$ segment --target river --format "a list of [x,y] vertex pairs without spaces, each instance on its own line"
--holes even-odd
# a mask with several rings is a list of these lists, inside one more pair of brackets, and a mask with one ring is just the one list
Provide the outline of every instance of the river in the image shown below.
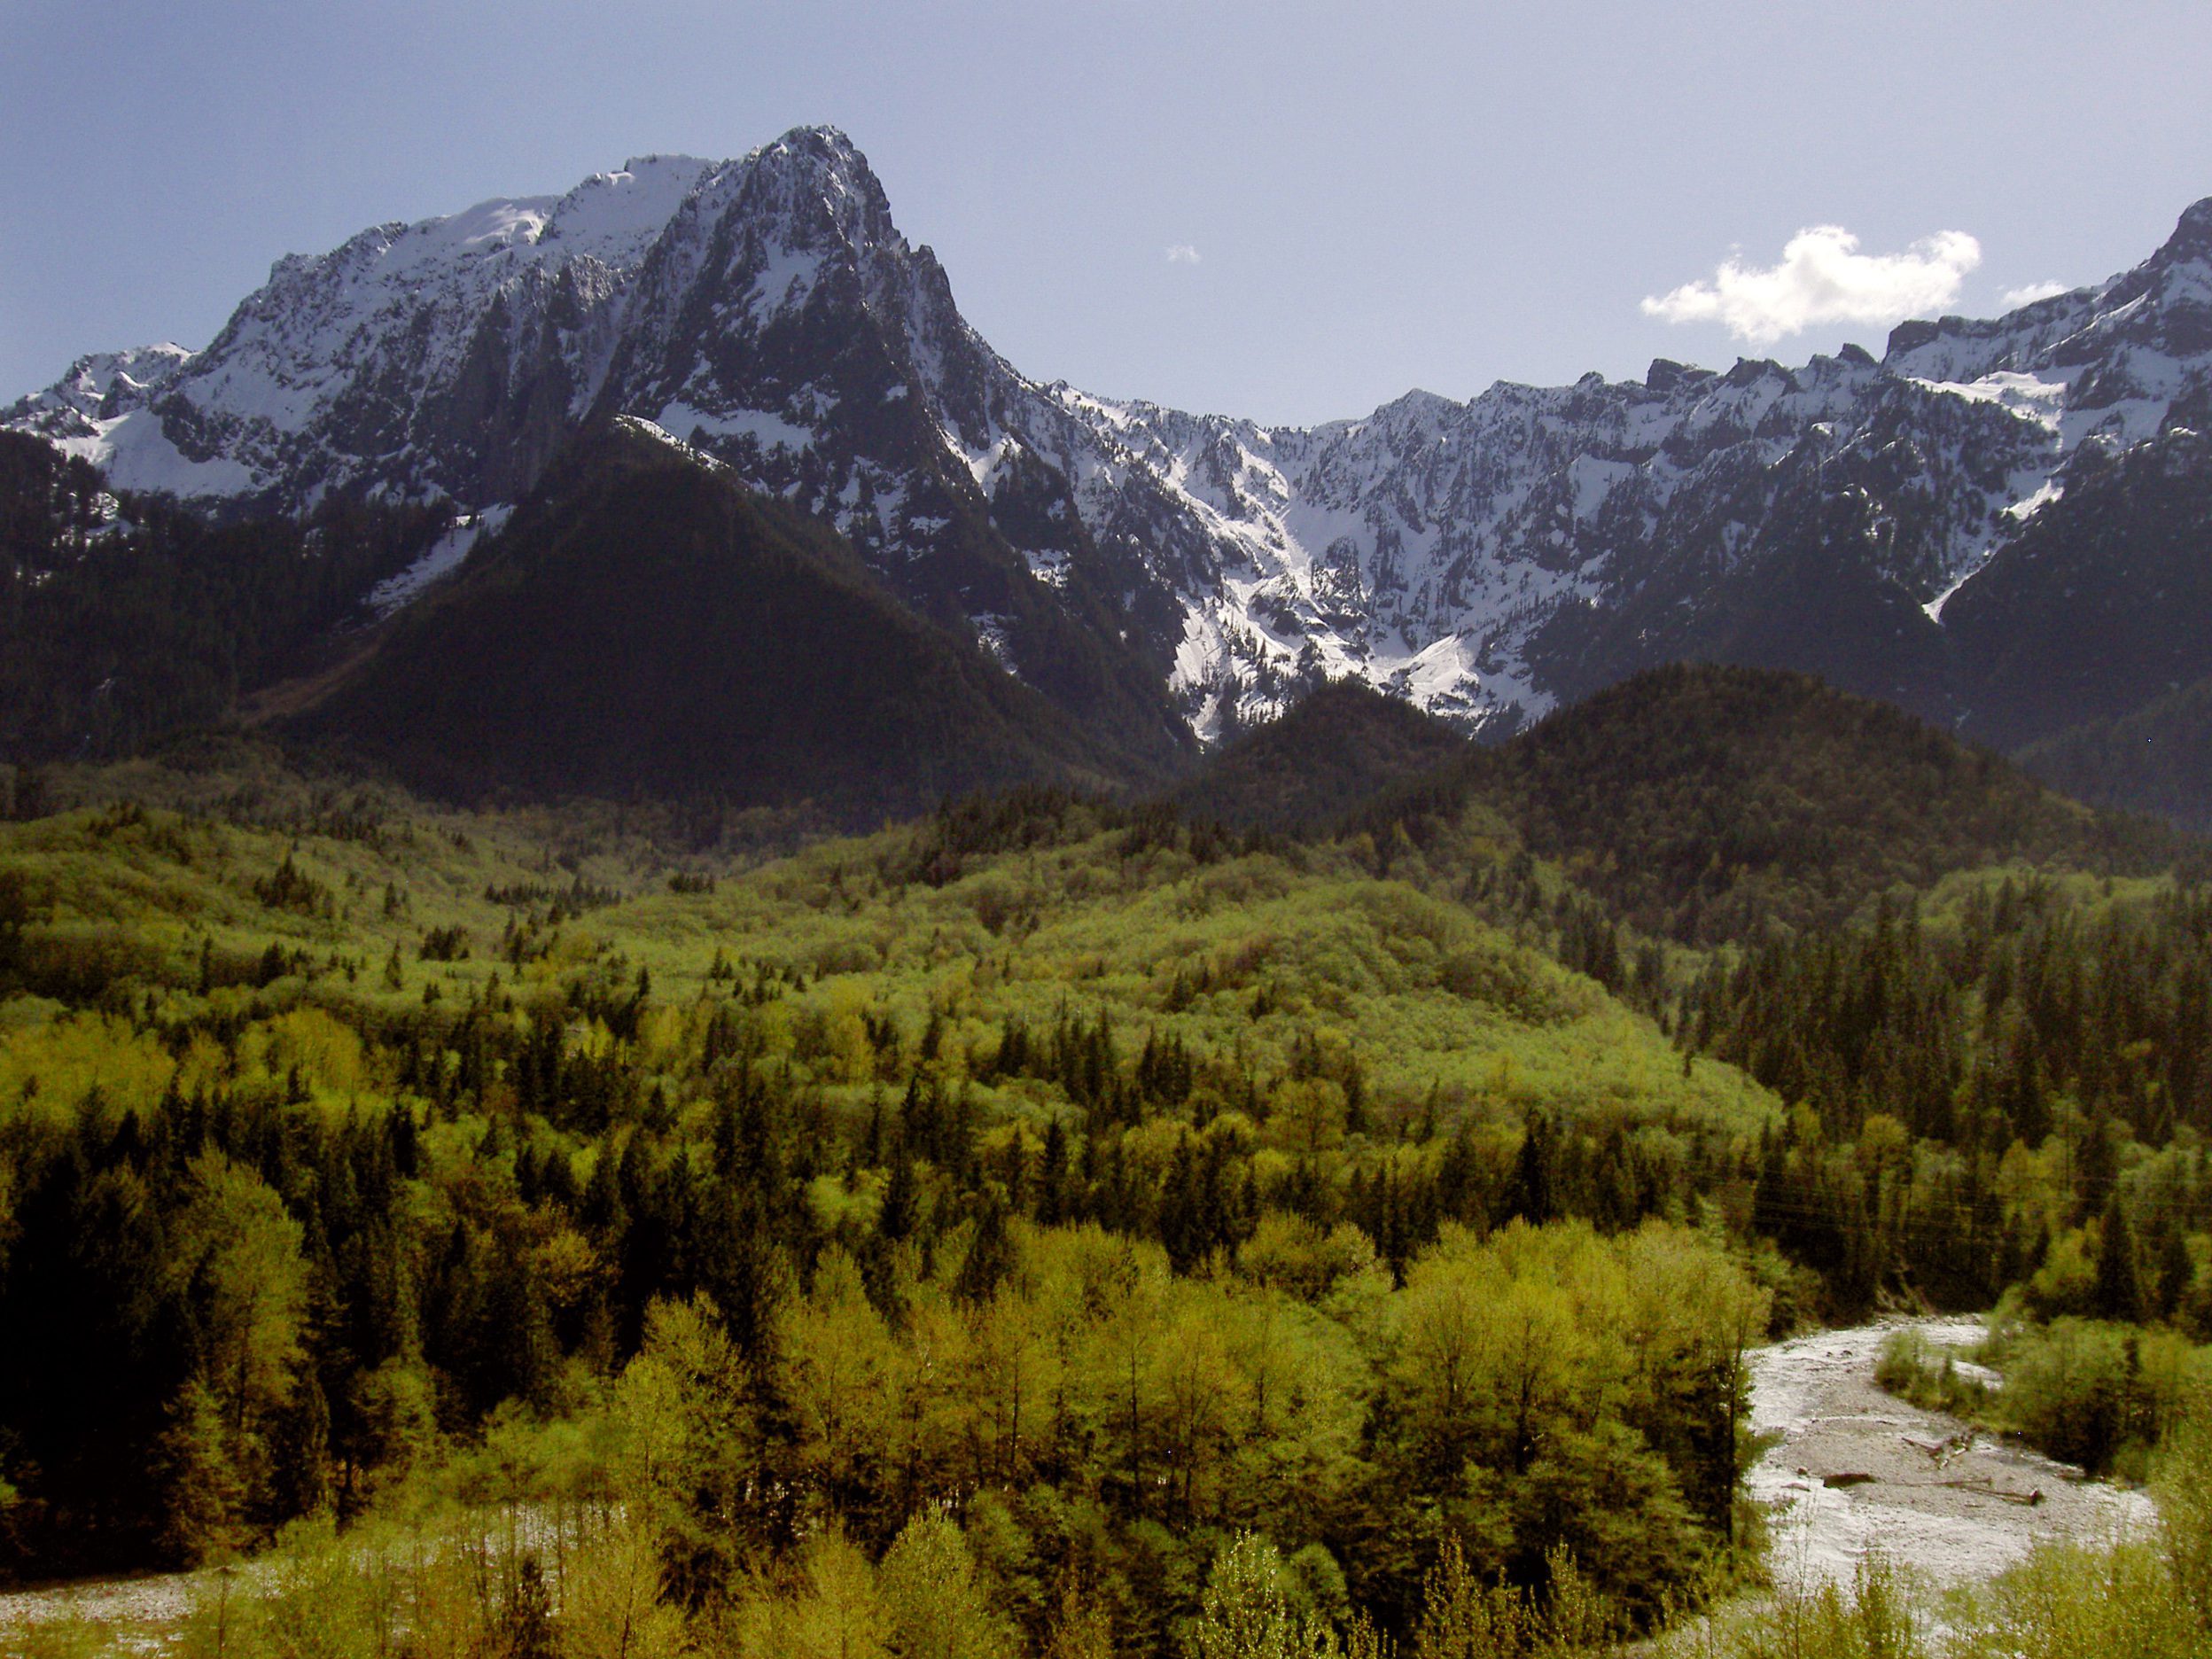
[[[1754,1429],[1780,1435],[1747,1476],[1749,1494],[1770,1507],[1775,1578],[1785,1585],[1824,1578],[1849,1583],[1859,1561],[1874,1550],[1940,1587],[1990,1578],[2022,1559],[2038,1539],[2093,1540],[2152,1524],[2154,1511],[2145,1495],[2083,1478],[2081,1471],[1983,1434],[1958,1448],[1967,1426],[1955,1419],[1919,1408],[1880,1389],[1873,1377],[1883,1345],[1900,1321],[1813,1334],[1760,1350],[1750,1359]],[[1933,1349],[1970,1349],[1984,1334],[1979,1320],[1954,1319],[1913,1320]]]

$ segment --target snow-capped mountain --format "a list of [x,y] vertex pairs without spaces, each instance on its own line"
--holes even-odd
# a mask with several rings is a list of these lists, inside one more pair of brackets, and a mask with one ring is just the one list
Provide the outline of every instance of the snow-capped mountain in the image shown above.
[[1797,367],[1744,361],[1722,374],[1658,361],[1643,381],[1494,387],[1465,404],[1415,391],[1361,419],[1294,430],[1115,400],[1024,378],[963,321],[935,256],[906,242],[864,158],[834,129],[806,128],[731,163],[654,157],[587,181],[565,196],[488,203],[448,219],[376,228],[322,257],[284,259],[204,352],[166,347],[88,358],[4,417],[103,466],[114,486],[243,503],[304,506],[331,492],[451,499],[477,514],[521,498],[562,443],[596,414],[644,420],[837,527],[900,597],[941,620],[959,620],[1014,671],[1077,709],[1164,682],[1186,722],[1211,737],[1321,676],[1354,675],[1476,728],[1497,733],[1656,659],[1694,654],[1790,663],[1951,719],[1970,714],[1943,622],[2066,487],[2078,456],[2162,442],[2212,411],[2212,201],[2193,207],[2155,256],[2123,276],[1986,321],[1904,323],[1880,361],[1855,348]]
[[84,359],[57,386],[15,406],[6,418],[102,465],[118,487],[195,497],[242,497],[300,506],[332,491],[409,495],[445,493],[471,506],[512,496],[526,487],[596,395],[619,339],[639,266],[710,168],[687,158],[646,158],[588,180],[565,196],[488,202],[449,218],[375,227],[323,256],[284,258],[203,352],[168,346]]
[[[1092,425],[1106,454],[1130,456],[1203,529],[1216,579],[1193,587],[1179,675],[1185,684],[1231,678],[1248,687],[1303,663],[1356,676],[1476,724],[1527,716],[1686,647],[1758,643],[1698,637],[1728,586],[1804,543],[1921,607],[1933,634],[1948,600],[2063,490],[2068,464],[2082,445],[2120,450],[2203,417],[2212,378],[2212,201],[2192,208],[2168,245],[2135,271],[1984,323],[1952,318],[1898,327],[1881,362],[1854,347],[1795,369],[1750,361],[1721,374],[1657,361],[1641,385],[1589,378],[1565,388],[1498,385],[1466,404],[1414,392],[1360,421],[1276,430],[1051,389],[1058,403]],[[1862,689],[1938,705],[1942,685],[1897,687],[1874,672]],[[1088,495],[1086,516],[1108,516]]]

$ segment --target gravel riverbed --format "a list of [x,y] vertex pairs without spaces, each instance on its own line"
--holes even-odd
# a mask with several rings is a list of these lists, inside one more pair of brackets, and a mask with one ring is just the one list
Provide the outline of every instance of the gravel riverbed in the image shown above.
[[[1784,1585],[1826,1578],[1849,1583],[1859,1561],[1873,1549],[1940,1587],[1990,1578],[2020,1561],[2042,1538],[2094,1540],[2152,1524],[2154,1512],[2145,1495],[2084,1478],[2081,1471],[1983,1434],[1966,1441],[1967,1425],[1953,1417],[1920,1409],[1880,1389],[1873,1378],[1883,1344],[1902,1320],[1807,1336],[1759,1351],[1750,1359],[1755,1429],[1781,1435],[1749,1474],[1748,1491],[1771,1509],[1775,1577]],[[1979,1320],[1936,1318],[1912,1321],[1934,1349],[1970,1349],[1984,1334]]]

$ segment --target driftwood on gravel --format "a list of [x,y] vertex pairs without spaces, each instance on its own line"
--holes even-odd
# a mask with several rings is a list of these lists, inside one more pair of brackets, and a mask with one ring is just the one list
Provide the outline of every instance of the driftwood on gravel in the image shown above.
[[1970,1492],[1975,1494],[1997,1498],[2007,1502],[2025,1507],[2038,1507],[2045,1501],[2045,1495],[2039,1486],[2023,1493],[1998,1488],[1987,1476],[1938,1482],[1942,1486]]
[[1907,1434],[1898,1437],[1905,1445],[1921,1452],[1941,1465],[1953,1456],[1972,1450],[1978,1431],[1969,1427],[1960,1431],[1939,1439],[1929,1439]]

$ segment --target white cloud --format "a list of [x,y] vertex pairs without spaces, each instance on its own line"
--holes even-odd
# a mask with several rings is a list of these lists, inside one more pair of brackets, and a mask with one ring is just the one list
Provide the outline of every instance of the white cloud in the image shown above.
[[1165,258],[1168,262],[1174,263],[1196,264],[1201,262],[1202,256],[1195,245],[1185,243],[1169,245],[1165,250]]
[[1747,266],[1733,257],[1721,264],[1711,279],[1694,282],[1640,302],[1644,314],[1675,323],[1720,321],[1736,338],[1764,346],[1814,325],[1834,323],[1883,324],[1942,309],[1956,299],[1963,276],[1979,264],[1982,252],[1974,236],[1946,230],[1915,243],[1905,253],[1884,255],[1861,254],[1857,237],[1838,226],[1814,226],[1801,230],[1786,244],[1780,263],[1764,269]]
[[2007,290],[2001,295],[2001,303],[2008,311],[2069,292],[2068,284],[2055,281],[2043,281]]

